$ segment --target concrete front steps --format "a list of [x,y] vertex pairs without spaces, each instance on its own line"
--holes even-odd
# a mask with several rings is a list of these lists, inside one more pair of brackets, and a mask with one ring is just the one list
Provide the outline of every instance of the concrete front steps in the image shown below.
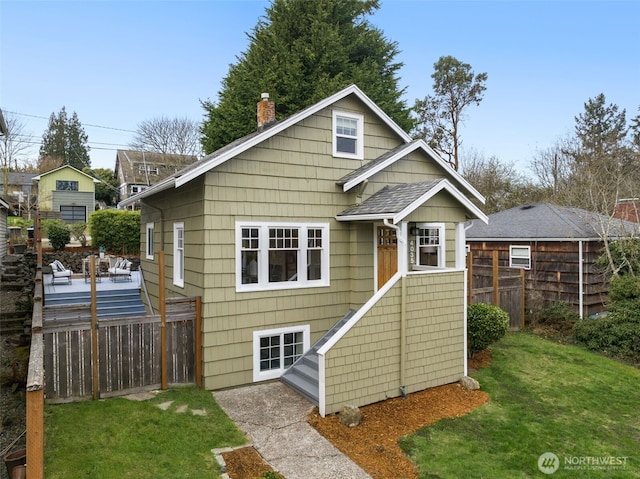
[[[135,288],[114,290],[98,291],[96,295],[97,303],[97,312],[98,318],[112,318],[138,316],[147,315],[146,309],[142,301],[139,289]],[[44,320],[52,319],[61,320],[73,319],[86,316],[86,312],[78,313],[88,306],[90,315],[91,297],[91,292],[81,291],[77,292],[71,292],[47,293],[44,310]],[[77,309],[62,308],[71,305],[78,305]]]
[[318,358],[317,351],[355,314],[356,310],[351,310],[339,321],[319,340],[302,356],[290,367],[283,373],[280,380],[295,390],[315,405],[319,406],[319,379]]

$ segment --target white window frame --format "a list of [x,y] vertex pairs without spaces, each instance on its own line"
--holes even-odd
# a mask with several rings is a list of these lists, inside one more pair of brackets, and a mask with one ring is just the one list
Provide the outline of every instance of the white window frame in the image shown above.
[[[283,374],[286,369],[282,364],[284,344],[283,338],[286,333],[303,333],[303,355],[310,347],[310,325],[302,325],[298,326],[256,331],[253,332],[253,381],[256,382],[278,378]],[[281,338],[280,343],[280,353],[281,367],[277,369],[273,369],[264,371],[260,371],[260,339],[266,337],[277,336],[278,334]]]
[[153,260],[154,258],[154,223],[149,221],[146,225],[146,244],[145,255],[146,259]]
[[[332,117],[333,126],[332,130],[333,142],[333,156],[336,157],[356,159],[362,160],[364,157],[364,115],[333,110]],[[337,130],[338,126],[338,118],[344,118],[350,120],[355,120],[357,124],[356,136],[344,135],[339,135]],[[356,151],[353,155],[352,153],[338,151],[338,136],[343,136],[348,138],[352,138],[356,140]]]
[[184,287],[184,272],[185,256],[184,241],[185,237],[184,232],[184,222],[174,223],[173,232],[173,285],[180,287]]
[[445,234],[446,230],[444,223],[417,223],[416,226],[417,230],[424,229],[438,229],[439,244],[435,246],[437,247],[438,266],[420,265],[420,236],[416,234],[416,258],[414,268],[419,270],[434,269],[436,268],[441,269],[446,267],[446,238]]
[[[511,268],[516,268],[528,270],[531,269],[531,247],[527,245],[510,245],[509,250],[509,264]],[[525,254],[516,254],[515,250],[519,250],[528,252]]]
[[[236,292],[242,292],[292,289],[316,287],[325,287],[331,285],[329,276],[330,270],[329,264],[330,258],[330,238],[329,223],[258,222],[246,221],[247,222],[236,221],[235,225],[236,233]],[[269,231],[274,228],[299,229],[298,244],[298,250],[297,273],[295,281],[285,281],[273,282],[269,281]],[[257,254],[258,258],[257,277],[257,282],[242,284],[242,277],[243,267],[249,267],[242,264],[242,229],[258,229],[258,243]],[[308,239],[307,234],[309,229],[321,229],[322,235],[321,278],[316,280],[308,280],[307,275],[307,253],[314,248],[308,246]]]

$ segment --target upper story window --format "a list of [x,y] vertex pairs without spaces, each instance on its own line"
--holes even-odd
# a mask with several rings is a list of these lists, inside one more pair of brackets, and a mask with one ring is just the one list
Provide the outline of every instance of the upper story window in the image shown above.
[[160,172],[159,171],[158,167],[150,165],[143,164],[139,164],[138,167],[139,173],[143,174],[146,173],[156,175]]
[[147,188],[146,185],[130,185],[131,195],[134,195],[143,191]]
[[440,268],[445,267],[445,228],[443,223],[418,223],[416,226],[416,242],[417,248],[416,265],[424,267],[436,267]]
[[78,181],[56,180],[56,190],[61,191],[79,191],[79,183]]
[[236,291],[247,291],[324,286],[329,286],[329,227],[327,223],[315,224],[304,224],[282,223],[274,224],[258,222],[237,222],[236,227]]
[[531,253],[530,246],[523,246],[512,245],[510,248],[510,267],[517,268],[530,269],[531,265]]
[[364,119],[363,115],[334,111],[333,114],[333,156],[358,159],[363,159],[364,155],[363,141],[363,131]]

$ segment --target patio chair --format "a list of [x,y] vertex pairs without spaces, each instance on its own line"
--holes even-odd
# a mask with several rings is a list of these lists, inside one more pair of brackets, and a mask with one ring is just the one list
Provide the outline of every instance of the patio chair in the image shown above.
[[67,281],[70,285],[72,274],[73,274],[71,270],[66,268],[60,261],[56,260],[54,262],[50,263],[50,265],[52,272],[51,284],[53,284],[58,280],[62,280]]
[[109,279],[115,283],[120,276],[125,280],[131,281],[131,271],[132,263],[125,259],[121,259],[116,262],[114,266],[108,269]]

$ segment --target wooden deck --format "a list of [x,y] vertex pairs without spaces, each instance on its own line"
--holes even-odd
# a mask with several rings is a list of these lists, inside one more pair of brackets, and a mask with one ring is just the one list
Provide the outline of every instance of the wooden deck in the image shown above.
[[[86,280],[83,274],[73,273],[71,284],[57,280],[55,284],[51,284],[51,274],[43,274],[43,283],[44,295],[67,292],[71,293],[82,292],[91,292],[91,286],[90,281]],[[131,281],[126,280],[121,277],[115,282],[110,280],[106,274],[100,277],[96,284],[96,291],[105,291],[126,290],[134,288],[140,288],[141,282],[139,271],[131,271]]]

